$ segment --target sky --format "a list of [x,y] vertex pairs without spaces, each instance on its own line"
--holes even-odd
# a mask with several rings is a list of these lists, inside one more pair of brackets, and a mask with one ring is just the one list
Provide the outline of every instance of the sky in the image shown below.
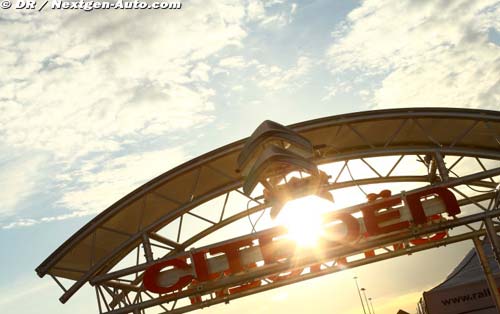
[[[429,1],[389,0],[367,1],[313,0],[308,1],[184,0],[181,10],[54,10],[48,5],[43,11],[0,9],[0,194],[0,259],[5,270],[0,275],[0,307],[3,313],[97,313],[92,289],[83,289],[63,307],[58,300],[60,290],[49,278],[39,279],[33,271],[52,251],[93,217],[130,191],[173,167],[211,150],[247,136],[266,118],[285,125],[326,116],[376,109],[425,106],[491,109],[500,110],[500,2],[484,0]],[[400,307],[413,311],[422,291],[439,283],[470,247],[471,243],[462,243],[439,251],[435,250],[364,267],[279,289],[204,310],[208,313],[304,313],[313,303],[317,313],[359,313],[352,278],[355,273],[372,294],[381,314]],[[427,265],[438,275],[409,280],[406,274],[417,271],[415,265]],[[448,263],[433,262],[446,253]],[[378,277],[370,275],[383,268]]]

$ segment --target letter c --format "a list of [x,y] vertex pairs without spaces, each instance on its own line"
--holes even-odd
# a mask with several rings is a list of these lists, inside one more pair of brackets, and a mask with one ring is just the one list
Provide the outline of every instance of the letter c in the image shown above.
[[150,267],[144,272],[143,283],[145,288],[149,291],[160,294],[165,293],[176,291],[181,289],[186,286],[192,281],[193,277],[192,275],[188,275],[180,277],[175,284],[167,287],[159,286],[157,282],[158,275],[162,269],[168,266],[172,266],[181,269],[187,269],[191,267],[185,262],[179,259],[172,259],[166,261],[155,264]]

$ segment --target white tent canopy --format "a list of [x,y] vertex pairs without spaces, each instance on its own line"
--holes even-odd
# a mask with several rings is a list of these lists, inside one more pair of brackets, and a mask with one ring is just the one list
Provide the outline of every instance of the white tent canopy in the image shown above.
[[[418,306],[421,313],[434,314],[440,313],[455,314],[496,314],[497,312],[492,298],[478,257],[475,249],[471,249],[468,253],[445,280],[444,282],[430,290],[423,293],[423,299]],[[486,240],[482,245],[486,254],[492,271],[495,275],[497,285],[500,285],[500,269],[493,254],[490,243]]]

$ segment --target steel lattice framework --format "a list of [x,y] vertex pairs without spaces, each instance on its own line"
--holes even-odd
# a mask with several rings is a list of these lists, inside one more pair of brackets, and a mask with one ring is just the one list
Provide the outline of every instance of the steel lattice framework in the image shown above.
[[[488,223],[495,229],[500,229],[500,112],[492,111],[441,108],[404,109],[373,111],[329,117],[291,125],[292,129],[311,141],[315,150],[313,161],[331,177],[327,186],[335,197],[338,191],[352,196],[353,202],[340,210],[353,214],[359,212],[360,204],[364,202],[363,193],[377,192],[383,188],[391,188],[396,194],[405,189],[422,189],[430,187],[446,187],[455,193],[463,213],[454,219],[450,219],[412,229],[404,233],[357,244],[327,253],[323,256],[295,261],[300,267],[295,276],[273,281],[269,277],[289,270],[292,266],[286,263],[268,268],[264,267],[251,274],[224,278],[211,284],[190,286],[175,294],[154,294],[144,289],[142,279],[145,268],[162,260],[232,237],[256,234],[269,226],[265,218],[269,207],[258,188],[250,197],[242,192],[243,179],[236,169],[236,160],[244,144],[244,140],[220,148],[190,161],[165,173],[129,194],[101,213],[64,243],[35,270],[41,276],[50,275],[64,291],[60,299],[64,303],[87,282],[95,287],[99,313],[144,313],[150,311],[169,313],[181,313],[349,268],[452,243],[485,236]],[[449,230],[445,238],[417,245],[410,240],[431,235],[443,230]],[[260,285],[232,293],[219,293],[226,288],[247,284],[259,279]]]

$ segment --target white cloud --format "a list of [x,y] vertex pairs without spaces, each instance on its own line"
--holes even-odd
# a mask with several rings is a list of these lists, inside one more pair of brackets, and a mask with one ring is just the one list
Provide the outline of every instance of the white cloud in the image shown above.
[[231,56],[233,57],[228,57],[220,60],[219,62],[219,66],[223,68],[236,69],[243,69],[252,65],[254,65],[258,63],[256,60],[248,61],[242,56]]
[[[67,313],[68,311],[74,314],[85,314],[98,311],[95,302],[95,292],[89,288],[84,288],[79,291],[79,296],[74,298],[71,302],[64,304],[56,301],[62,292],[56,286],[55,282],[47,276],[41,279],[36,276],[33,271],[25,270],[25,273],[19,274],[12,280],[5,280],[0,287],[0,292],[2,296],[0,299],[0,306],[3,314],[16,314],[20,313],[27,314],[50,313]],[[62,279],[63,284],[67,285],[64,279]]]
[[194,68],[191,72],[191,76],[194,80],[199,81],[207,82],[209,79],[209,73],[211,69],[211,66],[203,62],[199,62]]
[[[299,56],[294,64],[288,68],[284,68],[277,65],[262,63],[255,59],[248,59],[242,56],[233,56],[224,58],[219,61],[217,72],[222,72],[229,73],[229,71],[236,71],[241,74],[243,70],[248,70],[244,73],[253,80],[258,87],[271,91],[274,91],[302,86],[307,80],[307,76],[310,72],[318,63],[308,56]],[[230,87],[232,91],[242,91],[245,85],[237,84]]]
[[64,159],[89,153],[117,151],[121,148],[123,137],[133,138],[178,130],[210,122],[213,105],[210,100],[214,92],[199,84],[208,81],[209,66],[202,60],[223,48],[240,44],[246,34],[241,25],[245,7],[239,2],[219,2],[208,5],[200,0],[178,11],[146,12],[117,12],[96,11],[91,14],[84,12],[56,12],[27,16],[9,10],[2,26],[0,45],[0,71],[9,75],[0,77],[0,133],[4,145],[49,151]]
[[259,26],[270,28],[281,28],[291,23],[297,10],[297,4],[295,3],[289,4],[284,1],[274,0],[268,1],[256,0],[252,0],[248,2],[247,11],[247,19],[252,22],[256,22]]
[[69,211],[67,213],[39,218],[21,218],[4,224],[1,228],[6,229],[18,227],[25,227],[44,222],[63,220],[95,214],[105,209],[118,200],[144,183],[187,160],[190,156],[180,147],[130,154],[112,159],[104,157],[98,157],[83,164],[75,172],[62,174],[57,177],[60,183],[60,188],[64,193],[58,204]]
[[348,15],[347,23],[339,25],[339,29],[335,31],[336,41],[328,51],[332,72],[336,75],[353,72],[358,76],[376,78],[374,74],[385,77],[374,92],[373,102],[380,107],[423,106],[448,106],[498,108],[500,100],[500,46],[488,41],[488,30],[499,28],[498,17],[500,13],[500,4],[495,1],[395,1],[391,0],[379,1],[365,1]]
[[307,80],[306,76],[315,64],[315,62],[309,57],[302,56],[297,59],[297,64],[287,69],[283,69],[277,66],[271,66],[260,64],[257,67],[258,73],[255,79],[260,87],[270,90],[275,90],[300,86]]
[[20,227],[28,227],[36,224],[40,222],[36,220],[28,218],[29,219],[22,218],[15,221],[13,221],[2,226],[2,229],[10,229]]
[[247,10],[248,18],[251,20],[261,20],[265,18],[266,14],[264,4],[262,1],[256,0],[258,1],[250,1],[248,5]]
[[235,85],[231,87],[231,90],[236,91],[240,91],[244,90],[244,86],[242,85]]
[[31,278],[27,279],[18,280],[14,282],[9,284],[9,286],[0,286],[0,292],[2,292],[2,298],[0,298],[0,306],[6,310],[15,303],[22,303],[24,298],[32,296],[39,293],[43,290],[45,290],[50,287],[53,283],[48,280],[43,281],[37,280],[36,281]]
[[[216,91],[210,87],[210,77],[218,69],[213,69],[214,64],[225,69],[239,69],[260,64],[255,60],[245,60],[242,55],[218,60],[218,53],[225,49],[242,47],[249,19],[264,24],[283,25],[290,22],[296,11],[296,6],[277,1],[208,1],[195,0],[175,11],[101,11],[87,12],[51,10],[42,14],[25,15],[13,10],[5,10],[2,14],[0,41],[0,72],[9,74],[0,78],[0,149],[48,155],[52,167],[56,164],[61,171],[58,176],[43,177],[48,183],[61,185],[62,196],[58,204],[69,210],[56,216],[39,217],[27,217],[15,211],[19,202],[41,188],[33,180],[36,164],[25,165],[18,173],[12,166],[0,165],[0,179],[14,183],[2,193],[9,193],[2,199],[0,213],[15,212],[17,221],[4,222],[4,227],[27,226],[43,221],[65,219],[101,210],[145,180],[144,171],[133,172],[135,160],[113,160],[110,156],[127,155],[127,150],[140,146],[142,142],[179,131],[203,126],[214,121]],[[294,82],[307,66],[307,59],[300,59],[297,66],[261,80],[265,88],[278,89]],[[89,165],[80,162],[100,155],[100,164],[111,165],[116,168],[89,169]],[[137,158],[148,160],[156,158],[158,152],[147,151]],[[184,152],[174,150],[170,151],[178,161]],[[259,75],[265,75],[266,66],[258,69]],[[73,190],[67,191],[67,182],[72,182]],[[277,75],[285,79],[280,83]],[[159,173],[156,166],[154,174]]]
[[[110,160],[108,156],[127,155],[126,150],[139,146],[142,142],[182,130],[203,126],[213,121],[215,91],[208,87],[211,67],[207,59],[224,48],[241,46],[246,34],[243,25],[245,18],[245,4],[241,1],[192,1],[181,10],[145,11],[102,11],[86,12],[49,10],[43,14],[28,15],[14,10],[2,11],[0,42],[0,73],[7,74],[0,77],[0,149],[14,156],[22,151],[32,156],[47,155],[51,163],[48,167],[57,165],[62,173],[56,180],[75,174],[64,171],[79,171],[95,181],[85,182],[75,179],[76,185],[84,183],[84,188],[64,194],[60,203],[72,210],[80,210],[77,214],[71,211],[57,216],[58,220],[81,214],[84,209],[93,212],[100,210],[128,192],[132,186],[145,179],[145,171],[130,172],[135,168],[133,160]],[[22,165],[0,164],[0,181],[3,188],[0,192],[0,214],[16,213],[17,221],[6,222],[10,227],[32,225],[41,219],[18,215],[19,203],[41,187],[37,185],[39,159],[23,159]],[[122,181],[102,181],[103,176],[112,170],[106,169],[98,173],[86,173],[86,167],[77,163],[97,154],[104,157],[100,163],[112,165],[136,179],[126,178],[120,173],[112,173]],[[150,160],[159,153],[146,151],[139,159]],[[179,150],[173,149],[162,153],[171,153],[176,161],[182,154]],[[103,192],[108,184],[114,185],[116,190]],[[92,202],[86,200],[90,194],[95,196]],[[155,164],[155,170],[167,170]],[[46,222],[54,217],[45,217]]]
[[[60,202],[65,207],[84,214],[92,214],[103,210],[119,199],[147,181],[172,168],[187,160],[189,156],[184,151],[182,148],[171,148],[162,150],[131,154],[116,158],[105,162],[102,166],[99,160],[90,161],[83,166],[80,170],[72,174],[68,179],[72,182],[77,181],[76,185],[64,195]],[[45,217],[44,222],[50,219]]]
[[[0,190],[0,217],[14,213],[16,207],[20,202],[28,197],[33,193],[40,178],[40,165],[44,162],[44,158],[33,156],[16,159],[13,161],[8,161],[3,163],[0,168],[0,186],[2,187]],[[29,224],[29,221],[24,222]]]

